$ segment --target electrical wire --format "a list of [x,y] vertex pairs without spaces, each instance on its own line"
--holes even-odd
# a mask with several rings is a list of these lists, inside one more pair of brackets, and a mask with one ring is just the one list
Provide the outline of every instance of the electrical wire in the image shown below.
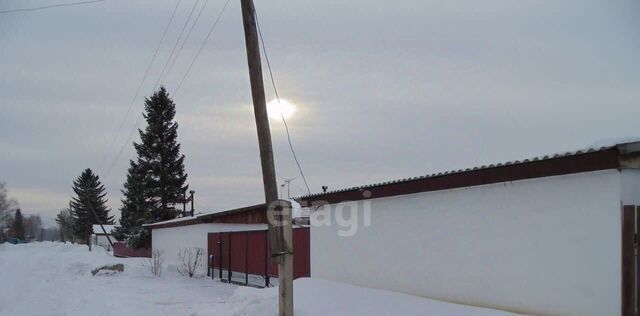
[[180,41],[181,40],[185,30],[196,8],[199,1],[200,0],[196,0],[184,24],[178,37],[164,66],[157,81],[156,82],[153,90],[155,91],[158,86],[163,83],[162,81],[165,75],[165,71],[167,70],[168,66],[172,59],[175,53]]
[[185,73],[181,79],[177,87],[174,91],[174,96],[179,91],[192,68],[199,56],[206,44],[211,35],[218,24],[228,5],[231,0],[227,0],[224,5],[203,41],[196,54],[192,60]]
[[[200,53],[219,21],[223,14],[230,1],[231,0],[227,0],[224,6],[217,17],[214,23],[210,29],[198,52],[189,67],[187,71],[183,77],[179,86],[180,87],[186,76],[193,65],[197,57]],[[141,112],[136,121],[127,138],[120,149],[110,168],[111,169],[115,165],[122,155],[126,146],[131,140],[136,130],[138,130],[143,117],[143,113]],[[104,179],[107,180],[106,176]],[[154,90],[158,87],[156,86]]]
[[198,22],[203,12],[209,1],[210,0],[205,0],[204,4],[203,5],[200,9],[194,21],[191,25],[184,40],[183,40],[181,45],[173,59],[163,79],[162,78],[162,82],[165,82],[169,73],[171,73],[172,69],[181,53],[184,48],[185,45],[189,39],[193,30]]
[[[264,54],[270,76],[271,81],[277,101],[280,105],[280,100],[278,92],[276,87],[274,78],[272,70],[269,59],[267,53],[266,45],[265,45],[258,18],[257,11],[258,10],[254,11],[256,22],[258,32],[263,49]],[[284,124],[288,142],[290,149],[296,164],[298,168],[309,195],[311,192],[306,178],[300,163],[298,159],[292,143],[289,128],[283,113],[280,112],[282,120]]]
[[38,7],[28,8],[14,9],[4,10],[0,11],[0,14],[11,13],[24,12],[28,12],[46,9],[52,8],[65,7],[73,6],[82,5],[100,2],[102,2],[105,0],[94,0],[92,1],[85,1],[79,2],[65,3]]
[[[131,140],[134,133],[137,130],[142,118],[143,118],[143,114],[141,113],[137,119],[135,123],[134,127],[130,132],[128,136],[123,144],[120,149],[116,157],[113,161],[110,167],[109,172],[119,160],[123,153],[126,146]],[[109,182],[109,186],[112,186],[110,185],[114,183],[113,182]],[[107,179],[105,176],[105,181],[107,181]]]
[[[142,79],[136,90],[134,96],[131,101],[127,111],[123,118],[111,143],[109,147],[109,153],[119,137],[121,131],[138,97],[142,87],[147,78],[151,68],[156,59],[163,42],[173,21],[178,8],[182,0],[179,0],[174,8],[169,20],[163,32],[159,42],[156,48],[151,60],[147,66]],[[108,170],[104,175],[104,179],[106,180],[115,162],[112,162]]]
[[[192,9],[188,17],[183,26],[179,36],[176,42],[173,47],[170,55],[162,70],[158,79],[154,85],[153,91],[155,91],[157,88],[169,63],[170,62],[181,39],[195,9],[199,0],[196,0]],[[142,111],[137,118],[135,123],[121,147],[118,153],[114,159],[111,163],[108,170],[106,174],[108,176],[115,165],[119,160],[127,145],[132,138],[134,133],[139,127],[139,125],[143,117]],[[179,0],[175,7],[169,22],[166,28],[162,38],[163,40],[169,27],[182,0]],[[153,56],[155,60],[157,54]],[[158,51],[161,45],[158,45]],[[105,175],[105,181],[108,180]],[[151,64],[147,67],[150,68]]]

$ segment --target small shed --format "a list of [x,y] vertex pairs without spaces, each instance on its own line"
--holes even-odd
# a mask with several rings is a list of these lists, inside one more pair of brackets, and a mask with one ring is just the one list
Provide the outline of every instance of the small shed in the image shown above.
[[[108,250],[106,251],[111,251],[111,245],[109,242],[108,238],[110,238],[112,242],[115,242],[112,232],[116,226],[114,225],[102,225],[94,224],[92,227],[93,232],[92,237],[92,241],[94,245],[102,246],[104,248]],[[104,227],[104,230],[101,228]]]
[[[180,265],[180,252],[186,249],[201,248],[207,255],[202,272],[206,273],[208,268],[213,268],[224,271],[224,280],[235,282],[231,277],[235,271],[237,277],[240,273],[251,274],[256,271],[259,278],[266,276],[276,276],[272,269],[266,269],[269,260],[266,256],[266,243],[267,219],[267,209],[264,203],[244,207],[216,212],[196,214],[192,217],[186,217],[145,225],[151,229],[152,235],[152,250],[161,252],[166,263],[173,265]],[[308,226],[295,225],[296,236],[302,234],[306,234],[306,238],[300,236],[298,241],[294,243],[295,251],[300,253],[299,265],[303,266],[297,270],[299,276],[309,276],[309,233]],[[308,222],[308,214],[303,211],[294,201],[294,222]],[[248,265],[262,267],[259,271],[247,270]],[[260,247],[247,247],[248,244],[260,243]],[[220,251],[220,245],[224,245],[224,252]],[[215,275],[221,276],[221,271],[216,271]],[[242,247],[238,242],[242,238]],[[246,275],[244,281],[248,280]]]

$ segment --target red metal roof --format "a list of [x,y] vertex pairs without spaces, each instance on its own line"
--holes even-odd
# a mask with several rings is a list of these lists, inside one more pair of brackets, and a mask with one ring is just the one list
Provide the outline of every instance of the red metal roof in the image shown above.
[[294,198],[303,206],[309,206],[392,196],[480,185],[568,174],[626,167],[638,167],[638,156],[640,152],[640,142],[634,142],[598,148],[594,148],[507,162],[487,165],[478,167],[441,172],[423,176],[348,188]]
[[153,229],[157,229],[161,228],[185,226],[204,223],[225,223],[248,224],[267,224],[265,203],[229,210],[218,212],[202,214],[192,217],[186,217],[150,224],[142,225]]

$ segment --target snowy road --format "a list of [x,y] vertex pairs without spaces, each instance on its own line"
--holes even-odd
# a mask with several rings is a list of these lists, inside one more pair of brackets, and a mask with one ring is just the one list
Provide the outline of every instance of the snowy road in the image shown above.
[[[237,287],[204,279],[188,280],[168,270],[162,278],[153,277],[142,265],[144,259],[124,259],[114,258],[99,247],[90,253],[85,246],[55,243],[35,243],[23,245],[0,245],[0,280],[3,285],[0,289],[0,315],[193,315],[220,313],[226,307],[224,303]],[[125,272],[116,276],[92,276],[90,270],[105,263],[125,263]]]
[[[143,266],[144,259],[124,259],[114,258],[101,248],[88,252],[87,247],[68,244],[44,242],[21,245],[0,244],[0,315],[43,316],[89,315],[94,316],[121,315],[248,315],[271,316],[276,315],[276,289],[263,290],[239,287],[202,278],[198,279],[188,279],[180,276],[172,269],[166,269],[161,278],[153,277]],[[509,316],[514,314],[447,303],[395,293],[361,288],[322,280],[302,279],[295,282],[295,316],[347,315],[499,316]],[[100,275],[93,277],[90,272],[92,268],[111,263],[125,263],[125,272],[114,276]]]

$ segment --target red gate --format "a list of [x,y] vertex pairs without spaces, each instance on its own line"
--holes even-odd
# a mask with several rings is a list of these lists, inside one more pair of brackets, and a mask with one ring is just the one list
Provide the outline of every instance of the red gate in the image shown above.
[[[234,232],[208,233],[208,269],[210,277],[215,277],[215,269],[220,279],[227,282],[258,286],[255,281],[250,283],[250,279],[263,278],[265,287],[269,287],[269,278],[278,276],[277,264],[269,257],[267,231],[242,231]],[[294,265],[294,278],[310,277],[310,231],[308,227],[302,227],[293,229]]]

